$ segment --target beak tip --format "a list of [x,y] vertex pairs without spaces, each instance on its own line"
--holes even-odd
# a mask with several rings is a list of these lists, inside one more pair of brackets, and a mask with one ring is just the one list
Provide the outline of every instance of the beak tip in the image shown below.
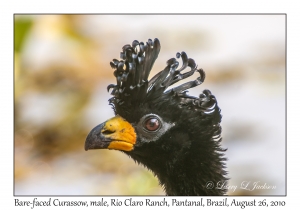
[[90,150],[89,149],[88,142],[88,137],[85,142],[84,149],[86,151]]
[[96,149],[107,149],[109,144],[112,141],[109,139],[105,138],[105,136],[103,136],[101,132],[102,128],[104,125],[104,123],[101,124],[92,129],[86,138],[85,144],[84,147],[85,151]]
[[97,138],[101,132],[101,128],[103,127],[103,124],[101,124],[97,126],[91,130],[89,134],[88,134],[86,138],[84,147],[85,151],[87,151],[91,149],[95,149],[95,145],[101,140]]

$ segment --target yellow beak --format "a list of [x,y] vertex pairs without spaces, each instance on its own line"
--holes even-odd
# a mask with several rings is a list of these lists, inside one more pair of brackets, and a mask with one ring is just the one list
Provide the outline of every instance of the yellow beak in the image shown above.
[[136,142],[136,135],[135,130],[130,123],[123,118],[118,115],[97,126],[91,130],[86,139],[85,146],[85,150],[94,149],[113,149],[118,150],[129,151],[133,150]]

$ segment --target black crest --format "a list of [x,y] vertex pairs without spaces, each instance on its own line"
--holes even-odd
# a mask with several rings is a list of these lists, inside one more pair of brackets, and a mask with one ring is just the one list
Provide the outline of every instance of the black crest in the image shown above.
[[[171,96],[180,97],[182,101],[196,107],[202,111],[209,113],[214,110],[216,100],[209,90],[204,90],[202,94],[200,94],[199,98],[186,95],[186,90],[199,85],[203,83],[205,78],[205,72],[201,69],[197,69],[197,65],[193,59],[189,58],[185,52],[177,53],[175,58],[168,59],[165,69],[156,74],[154,77],[148,80],[149,75],[154,63],[158,56],[161,47],[158,39],[151,40],[150,38],[147,43],[140,42],[136,40],[132,42],[132,45],[127,45],[123,46],[120,56],[121,60],[114,59],[110,64],[113,69],[115,69],[114,74],[118,84],[112,84],[107,87],[108,91],[112,88],[113,89],[111,93],[114,97],[110,99],[110,104],[114,105],[114,109],[120,106],[130,107],[156,100],[166,96]],[[193,75],[197,71],[200,75],[196,80],[190,81],[168,90],[166,89],[170,86],[181,80],[185,79]],[[182,61],[182,65],[179,69],[179,62],[176,60],[181,57]],[[183,70],[189,67],[189,70],[183,73]]]

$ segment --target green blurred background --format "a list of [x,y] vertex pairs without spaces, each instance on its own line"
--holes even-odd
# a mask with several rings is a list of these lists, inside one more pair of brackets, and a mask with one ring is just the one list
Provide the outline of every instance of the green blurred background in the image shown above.
[[109,64],[113,58],[118,58],[123,45],[130,44],[135,39],[146,42],[150,38],[159,38],[162,48],[150,77],[165,67],[165,62],[178,52],[185,51],[206,73],[206,81],[202,85],[190,90],[190,94],[197,96],[204,89],[210,89],[217,98],[222,111],[223,145],[227,148],[228,166],[230,180],[229,185],[239,187],[243,181],[258,182],[263,185],[275,186],[275,189],[247,190],[229,190],[228,195],[282,195],[286,194],[285,99],[285,15],[15,15],[14,20],[14,133],[14,195],[164,195],[158,181],[151,173],[119,151],[99,150],[85,152],[83,146],[88,133],[94,126],[115,115],[107,101],[112,96],[105,90],[108,85],[116,82]]

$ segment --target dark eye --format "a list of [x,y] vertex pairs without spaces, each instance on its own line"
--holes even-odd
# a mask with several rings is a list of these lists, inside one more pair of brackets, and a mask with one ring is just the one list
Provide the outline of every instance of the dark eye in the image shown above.
[[146,120],[144,124],[145,129],[149,131],[155,131],[159,129],[160,127],[160,121],[156,118],[150,118]]

